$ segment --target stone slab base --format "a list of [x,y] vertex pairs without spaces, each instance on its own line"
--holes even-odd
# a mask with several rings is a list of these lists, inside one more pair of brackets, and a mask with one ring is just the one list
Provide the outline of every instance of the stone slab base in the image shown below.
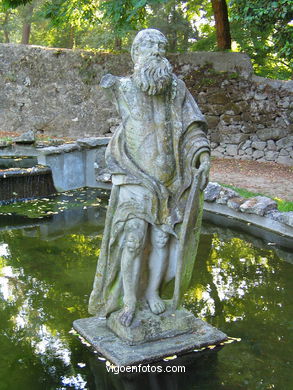
[[160,315],[156,315],[151,312],[148,307],[143,308],[142,310],[138,311],[133,321],[129,327],[122,326],[119,320],[122,310],[112,313],[107,321],[107,325],[117,336],[130,345],[134,345],[146,342],[172,337],[197,330],[198,326],[197,320],[192,313],[183,308],[179,310],[172,310],[168,304],[167,306],[167,310]]
[[75,320],[73,326],[77,332],[89,342],[93,348],[110,361],[117,366],[127,366],[152,363],[159,361],[165,357],[187,353],[205,346],[218,344],[227,339],[227,335],[203,321],[199,319],[195,319],[197,326],[195,330],[190,333],[184,334],[136,345],[129,345],[118,337],[107,327],[107,320],[94,317]]

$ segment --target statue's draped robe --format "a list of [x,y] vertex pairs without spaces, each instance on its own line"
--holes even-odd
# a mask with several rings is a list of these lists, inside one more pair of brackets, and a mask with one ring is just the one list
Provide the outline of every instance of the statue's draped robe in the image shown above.
[[106,161],[112,173],[113,186],[107,213],[104,234],[94,284],[89,303],[89,313],[104,316],[121,307],[123,297],[120,264],[124,241],[124,230],[125,222],[133,218],[140,218],[152,225],[156,225],[170,235],[170,253],[169,276],[174,277],[174,258],[171,265],[171,254],[176,252],[176,243],[180,234],[180,225],[183,219],[185,206],[194,173],[194,167],[199,167],[199,157],[202,152],[209,152],[209,145],[206,135],[206,122],[193,98],[186,88],[184,82],[173,75],[172,85],[165,94],[150,96],[139,90],[131,78],[123,78],[107,75],[101,80],[101,86],[108,89],[122,118],[122,122],[109,143],[106,153]]

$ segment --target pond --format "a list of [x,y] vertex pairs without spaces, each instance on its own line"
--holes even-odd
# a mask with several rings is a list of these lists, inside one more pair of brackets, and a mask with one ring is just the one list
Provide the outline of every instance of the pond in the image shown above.
[[107,201],[106,194],[92,191],[70,192],[58,197],[7,206],[0,208],[0,313],[0,366],[0,390],[93,389],[154,389],[215,390],[219,389],[230,390],[242,389],[255,390],[269,389],[288,390],[292,388],[293,377],[292,362],[292,340],[289,336],[293,329],[293,253],[279,248],[273,243],[266,243],[242,233],[204,223],[198,254],[191,285],[185,297],[184,305],[196,315],[222,330],[230,336],[241,338],[240,342],[227,345],[218,352],[212,351],[203,355],[186,367],[186,372],[178,374],[144,374],[128,377],[108,373],[106,364],[72,332],[72,320],[88,316],[87,305],[101,243]]

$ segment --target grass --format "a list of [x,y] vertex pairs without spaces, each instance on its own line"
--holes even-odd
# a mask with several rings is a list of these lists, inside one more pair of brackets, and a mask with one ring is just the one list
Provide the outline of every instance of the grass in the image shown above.
[[[249,191],[245,189],[236,187],[231,185],[220,183],[223,186],[232,189],[238,193],[241,196],[245,198],[249,198],[257,196],[268,196],[261,193],[257,193]],[[272,198],[271,196],[272,199],[276,201],[278,206],[278,210],[281,212],[286,212],[293,211],[293,202],[286,201],[276,197]]]

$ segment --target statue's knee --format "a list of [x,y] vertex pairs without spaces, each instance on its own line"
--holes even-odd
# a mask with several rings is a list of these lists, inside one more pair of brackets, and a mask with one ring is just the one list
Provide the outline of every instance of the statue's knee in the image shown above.
[[142,250],[144,242],[145,232],[145,222],[139,219],[133,219],[128,221],[127,220],[125,227],[125,245],[128,249],[131,252],[135,252],[139,253]]
[[169,235],[160,229],[155,227],[153,227],[152,230],[151,239],[153,247],[158,248],[164,248],[167,246],[169,238]]

